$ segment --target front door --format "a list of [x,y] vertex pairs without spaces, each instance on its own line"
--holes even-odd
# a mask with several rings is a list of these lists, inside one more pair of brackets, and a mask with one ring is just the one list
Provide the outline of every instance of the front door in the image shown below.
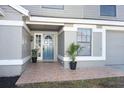
[[54,43],[53,45],[54,41],[53,43],[54,39],[53,41],[53,35],[51,34],[44,34],[43,37],[44,38],[43,41],[44,41],[43,44],[43,60],[53,60],[54,58]]
[[37,52],[38,56],[38,60],[47,61],[51,61],[51,63],[54,59],[54,34],[49,34],[35,33],[34,38],[34,48],[37,48],[38,50],[38,54]]

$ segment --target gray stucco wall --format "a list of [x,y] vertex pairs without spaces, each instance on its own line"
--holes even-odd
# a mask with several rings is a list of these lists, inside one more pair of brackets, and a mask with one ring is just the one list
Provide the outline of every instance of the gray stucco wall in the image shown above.
[[58,35],[58,55],[64,56],[64,47],[65,43],[63,42],[65,42],[64,33],[63,31],[62,33]]
[[21,27],[13,26],[0,26],[0,60],[15,59],[20,59],[21,57],[21,29],[22,31]]
[[22,28],[22,58],[24,58],[31,55],[31,37],[29,33],[27,32],[25,28]]
[[0,20],[23,20],[23,15],[8,5],[0,5],[0,7],[3,11],[4,12],[4,16],[0,16]]

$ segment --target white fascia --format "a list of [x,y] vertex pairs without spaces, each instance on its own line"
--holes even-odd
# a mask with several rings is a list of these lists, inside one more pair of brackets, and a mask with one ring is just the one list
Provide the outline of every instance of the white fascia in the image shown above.
[[50,23],[48,22],[59,23],[68,23],[81,24],[87,24],[98,25],[96,24],[101,25],[117,26],[124,26],[124,22],[118,21],[112,21],[102,20],[98,20],[84,19],[78,19],[64,18],[57,18],[45,17],[41,17],[31,16],[30,19],[30,21],[41,22],[46,22]]
[[19,12],[25,15],[25,16],[29,16],[29,11],[21,6],[19,5],[8,5],[10,6]]
[[37,25],[51,25],[60,26],[64,26],[64,23],[52,23],[48,22],[50,23],[43,22],[39,22],[27,21],[26,24],[30,24]]

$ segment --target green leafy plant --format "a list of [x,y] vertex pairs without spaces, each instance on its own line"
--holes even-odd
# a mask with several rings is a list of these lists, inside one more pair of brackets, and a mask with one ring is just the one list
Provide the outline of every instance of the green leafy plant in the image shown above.
[[32,57],[37,57],[37,49],[32,49]]
[[73,43],[69,46],[69,47],[68,51],[67,51],[69,55],[72,60],[72,62],[75,62],[75,57],[76,59],[78,48],[79,50],[80,45]]

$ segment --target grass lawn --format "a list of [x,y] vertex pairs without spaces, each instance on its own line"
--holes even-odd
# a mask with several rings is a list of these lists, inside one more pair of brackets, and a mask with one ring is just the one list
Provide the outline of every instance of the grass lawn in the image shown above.
[[113,77],[111,78],[96,79],[90,80],[85,80],[71,81],[57,82],[48,82],[40,83],[28,84],[19,86],[19,87],[26,88],[123,88],[124,86],[124,77]]

